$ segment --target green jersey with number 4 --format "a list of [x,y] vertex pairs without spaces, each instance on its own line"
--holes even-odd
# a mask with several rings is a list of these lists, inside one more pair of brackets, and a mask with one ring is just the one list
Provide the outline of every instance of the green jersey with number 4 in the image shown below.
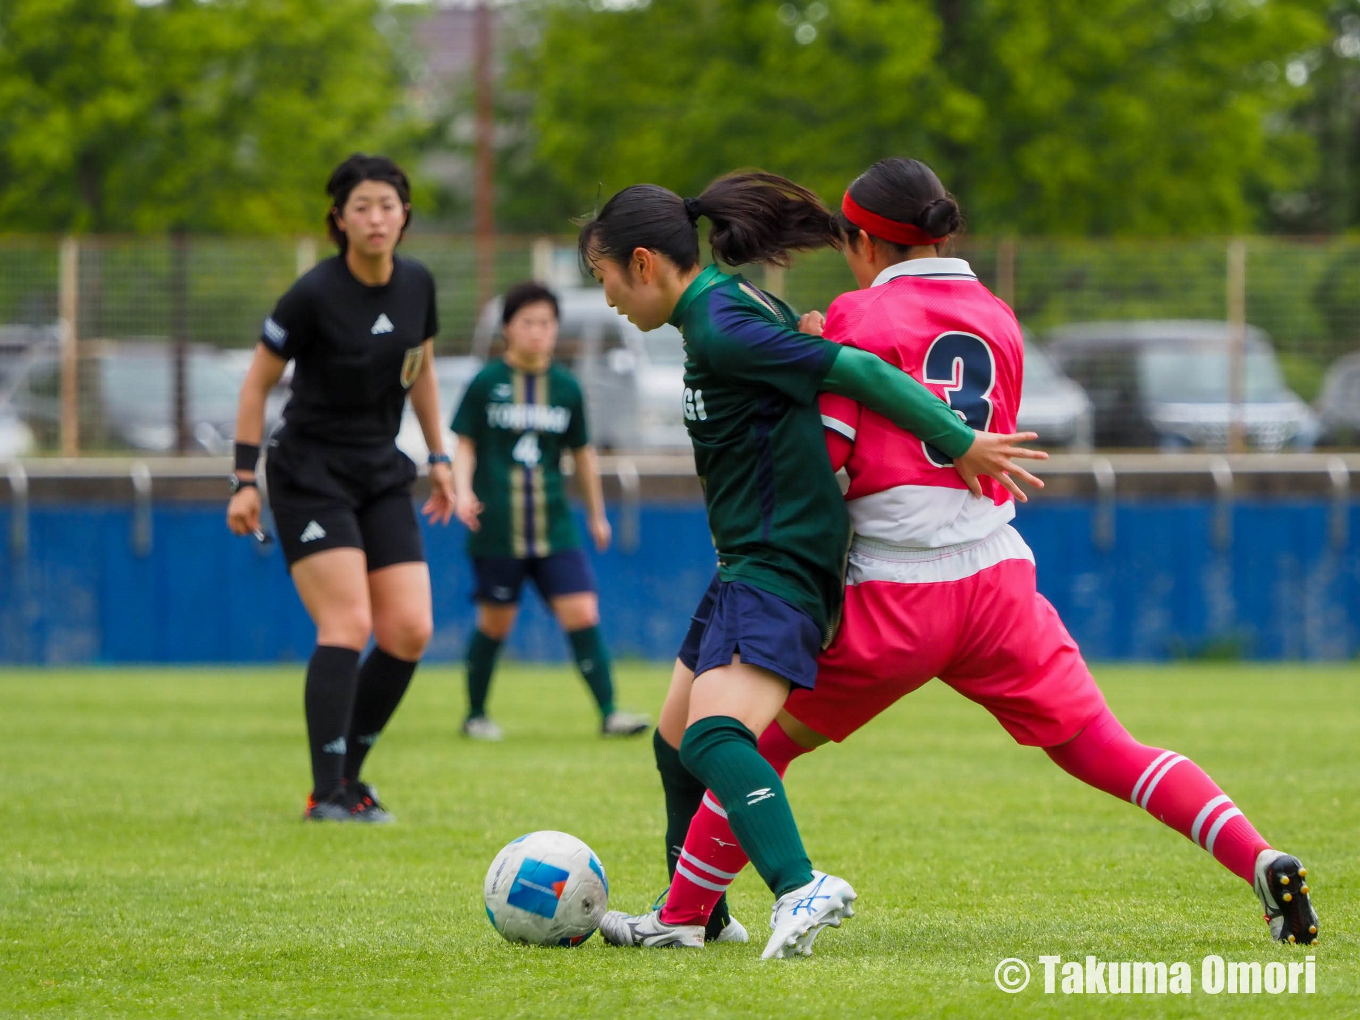
[[580,538],[567,501],[560,463],[564,451],[579,449],[589,443],[582,390],[570,371],[556,364],[537,374],[519,371],[500,359],[488,363],[471,382],[452,421],[452,431],[473,441],[477,450],[472,489],[483,505],[480,530],[469,535],[468,552],[474,556],[543,557],[580,546]]

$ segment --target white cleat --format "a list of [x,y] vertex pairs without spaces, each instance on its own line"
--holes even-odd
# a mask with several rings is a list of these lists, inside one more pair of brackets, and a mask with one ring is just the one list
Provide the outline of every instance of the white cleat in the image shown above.
[[490,742],[501,741],[504,737],[504,732],[494,721],[484,716],[478,716],[467,719],[462,726],[462,732],[464,736],[475,740]]
[[750,937],[747,930],[735,917],[730,917],[727,924],[713,941],[720,943],[747,943]]
[[762,954],[762,959],[783,959],[811,955],[813,942],[821,929],[827,926],[839,927],[843,920],[854,915],[852,904],[858,896],[845,880],[814,870],[811,882],[780,897],[773,907],[770,923],[773,933]]
[[603,939],[610,945],[644,947],[648,948],[671,947],[704,948],[704,925],[672,925],[661,922],[659,909],[642,915],[626,915],[619,911],[609,911],[602,917],[599,927]]
[[648,716],[636,713],[616,710],[610,713],[602,722],[601,732],[603,736],[636,736],[646,733],[650,728],[651,722]]

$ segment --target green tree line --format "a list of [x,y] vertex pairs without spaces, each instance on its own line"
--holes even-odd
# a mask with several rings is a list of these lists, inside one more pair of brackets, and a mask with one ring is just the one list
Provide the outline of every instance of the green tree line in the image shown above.
[[[648,179],[691,194],[724,170],[756,164],[797,178],[834,202],[854,174],[884,154],[914,154],[932,164],[961,201],[974,234],[1029,236],[1194,235],[1263,230],[1341,232],[1360,221],[1355,171],[1360,145],[1360,0],[701,0],[526,0],[498,6],[498,221],[505,230],[555,233],[621,186]],[[467,227],[469,174],[440,178],[449,154],[468,156],[472,96],[469,82],[433,83],[418,40],[434,6],[376,0],[2,0],[0,15],[0,231],[282,233],[317,228],[328,169],[355,149],[386,150],[414,170],[418,222]]]

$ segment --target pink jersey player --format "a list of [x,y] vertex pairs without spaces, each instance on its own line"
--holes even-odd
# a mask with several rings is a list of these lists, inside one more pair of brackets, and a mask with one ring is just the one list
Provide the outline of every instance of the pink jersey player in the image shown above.
[[[822,409],[832,464],[850,476],[846,499],[854,530],[840,631],[821,657],[815,688],[794,690],[777,720],[760,736],[759,749],[781,775],[793,759],[830,740],[841,741],[899,699],[935,677],[989,710],[1020,745],[1038,746],[1071,775],[1140,807],[1200,845],[1231,871],[1254,886],[1275,939],[1310,943],[1318,924],[1299,859],[1271,848],[1224,792],[1194,762],[1174,752],[1137,743],[1114,717],[1055,609],[1036,591],[1034,555],[1011,524],[1015,504],[1006,488],[984,479],[984,498],[973,497],[940,453],[853,401],[824,395]],[[862,289],[840,296],[828,310],[823,332],[832,339],[871,351],[928,385],[974,428],[1014,432],[1023,376],[1023,341],[1015,316],[960,259],[939,257],[938,244],[959,226],[958,207],[929,169],[916,160],[882,160],[850,185],[842,208],[847,236],[846,258]],[[702,924],[745,862],[720,805],[708,792],[690,828],[665,905],[656,913],[654,944],[667,944],[661,931]],[[795,948],[810,953],[814,930]]]

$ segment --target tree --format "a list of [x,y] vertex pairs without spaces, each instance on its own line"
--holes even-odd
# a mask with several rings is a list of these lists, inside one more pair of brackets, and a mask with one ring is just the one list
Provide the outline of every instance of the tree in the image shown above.
[[[1291,57],[1326,39],[1326,21],[1310,0],[1054,0],[1040,5],[1026,0],[797,0],[696,0],[685,4],[619,0],[559,0],[533,8],[534,37],[514,55],[509,85],[528,102],[525,146],[507,170],[537,181],[541,205],[514,209],[516,221],[556,222],[591,205],[601,180],[605,196],[632,182],[653,181],[691,195],[721,171],[752,164],[792,176],[835,202],[855,173],[883,155],[910,154],[930,163],[959,198],[976,232],[1054,234],[1192,233],[1248,229],[1262,219],[1252,196],[1308,171],[1311,144],[1284,116],[1308,94],[1282,73]],[[574,208],[562,208],[562,194],[574,196]]]
[[0,221],[7,230],[278,232],[321,229],[325,180],[334,165],[357,148],[409,154],[420,128],[404,103],[404,74],[393,44],[393,16],[376,0],[4,0],[0,8]]

